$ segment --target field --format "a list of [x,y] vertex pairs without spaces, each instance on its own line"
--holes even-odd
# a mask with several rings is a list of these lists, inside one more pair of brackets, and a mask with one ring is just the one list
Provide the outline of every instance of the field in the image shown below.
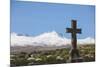
[[[70,52],[70,48],[64,48],[60,49],[53,50],[43,51],[37,51],[29,53],[25,52],[23,52],[12,54],[12,52],[10,56],[11,58],[10,57],[11,66],[24,66],[35,65],[48,64],[52,64],[67,63],[71,63],[69,62],[68,62],[70,57],[69,50]],[[95,45],[93,44],[87,44],[89,45],[84,45],[78,46],[78,48],[80,52],[81,57],[83,58],[83,62],[90,62],[95,61]]]

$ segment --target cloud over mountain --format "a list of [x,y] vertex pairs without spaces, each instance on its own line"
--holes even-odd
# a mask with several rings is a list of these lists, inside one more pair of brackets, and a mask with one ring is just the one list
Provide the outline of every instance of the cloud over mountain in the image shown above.
[[[21,35],[20,33],[20,35],[16,33],[11,33],[11,46],[25,46],[29,45],[33,46],[31,45],[36,46],[58,46],[67,45],[71,44],[71,40],[64,37],[61,37],[57,32],[53,31],[52,32],[48,32],[41,34],[37,36],[31,36]],[[95,40],[93,38],[89,37],[88,38],[82,39],[78,39],[78,44],[94,44]]]

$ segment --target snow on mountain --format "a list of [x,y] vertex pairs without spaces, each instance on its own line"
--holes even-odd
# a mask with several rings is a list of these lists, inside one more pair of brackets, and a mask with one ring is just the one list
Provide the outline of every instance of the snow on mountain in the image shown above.
[[[40,35],[34,37],[32,36],[28,36],[22,35],[20,36],[16,33],[11,33],[11,46],[25,46],[29,45],[38,46],[58,46],[67,45],[71,44],[71,40],[64,37],[59,36],[59,34],[57,32],[53,31],[51,32],[47,32]],[[93,44],[94,43],[94,39],[90,37],[83,39],[78,39],[78,44]]]
[[93,38],[89,37],[88,37],[84,39],[78,39],[78,44],[94,44],[95,42],[95,40]]

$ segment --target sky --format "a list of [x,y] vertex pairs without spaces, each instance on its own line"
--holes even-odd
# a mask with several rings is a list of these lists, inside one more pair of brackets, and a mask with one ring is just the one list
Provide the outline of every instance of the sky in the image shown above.
[[66,28],[70,28],[71,26],[71,21],[72,19],[77,20],[77,28],[81,28],[82,30],[82,34],[77,34],[77,36],[79,39],[84,38],[90,37],[95,38],[95,10],[95,6],[91,5],[83,5],[67,4],[50,3],[36,2],[27,2],[21,1],[11,0],[11,14],[10,12],[11,16],[11,33],[14,32],[20,34],[27,34],[32,36],[36,36],[43,33],[48,32],[56,31],[56,32],[65,37],[70,38],[71,38],[71,34],[70,33],[66,33]]

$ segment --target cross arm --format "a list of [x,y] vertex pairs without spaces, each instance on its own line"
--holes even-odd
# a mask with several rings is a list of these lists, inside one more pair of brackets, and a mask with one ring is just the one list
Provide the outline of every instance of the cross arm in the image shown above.
[[82,34],[81,29],[77,29],[76,32],[77,33],[81,34],[81,32]]
[[73,31],[73,29],[71,28],[66,28],[66,33],[72,33]]

